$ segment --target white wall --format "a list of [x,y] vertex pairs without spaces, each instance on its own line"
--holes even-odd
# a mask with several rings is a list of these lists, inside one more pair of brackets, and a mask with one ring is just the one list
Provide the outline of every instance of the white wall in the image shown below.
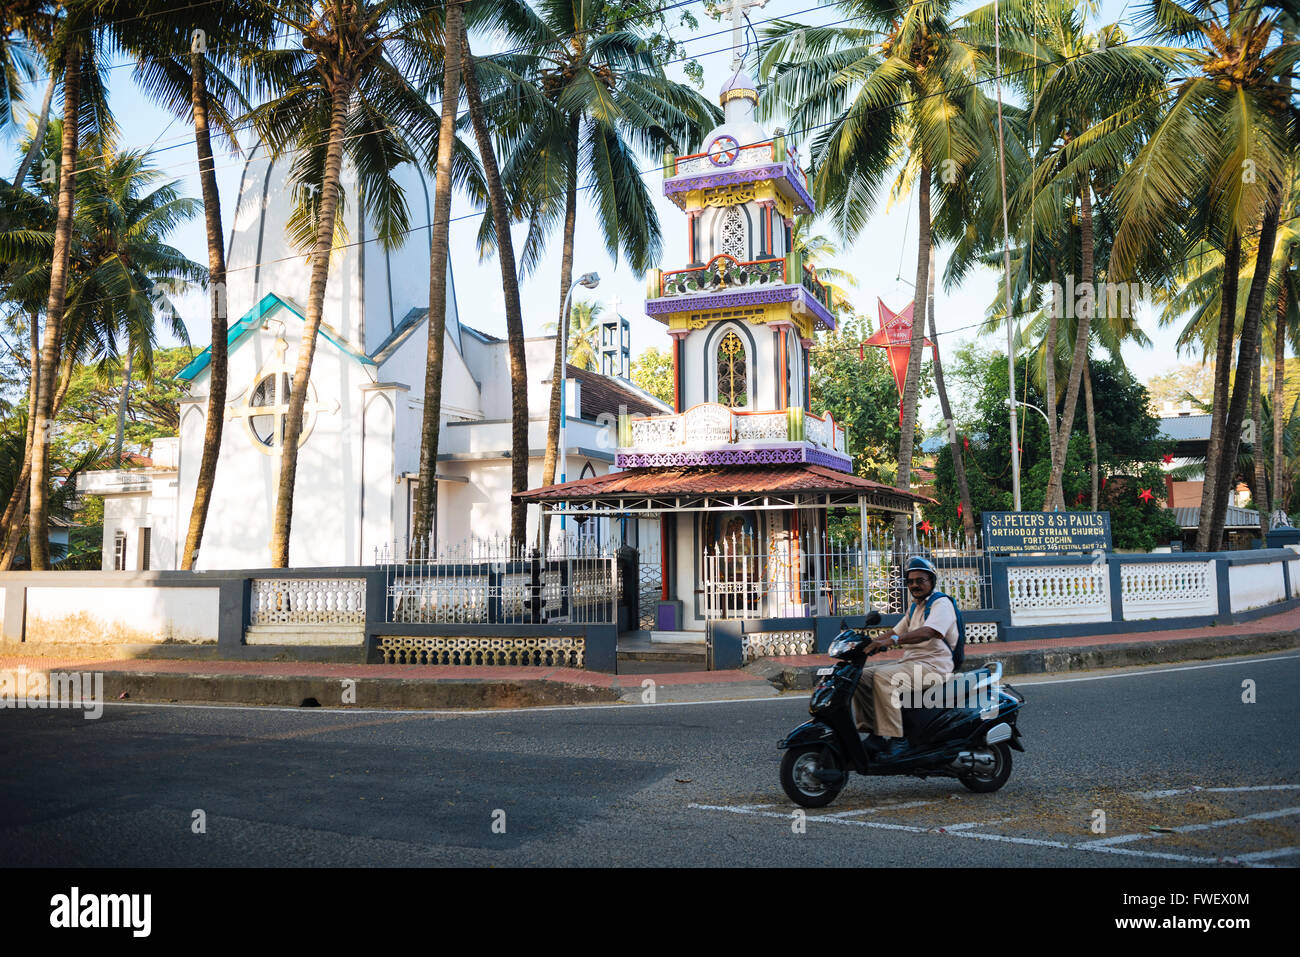
[[[300,446],[290,546],[291,563],[296,567],[353,564],[360,557],[359,492],[361,481],[361,386],[371,381],[373,373],[322,337],[316,346],[310,382],[316,394],[308,400],[318,407],[305,442]],[[197,569],[267,567],[270,563],[270,537],[278,484],[279,452],[254,440],[244,416],[228,418],[223,429],[221,458],[198,561]],[[303,323],[289,310],[277,309],[268,315],[268,325],[247,334],[230,353],[228,411],[245,405],[258,380],[275,367],[293,371]],[[187,521],[193,497],[202,443],[203,417],[186,412],[182,417],[180,495]],[[192,391],[198,397],[206,396],[209,375],[205,369],[194,381]],[[276,359],[277,340],[284,341],[284,360]]]
[[34,587],[27,588],[27,613],[26,640],[35,643],[109,644],[114,643],[158,643],[166,641],[192,643],[216,643],[219,608],[218,588],[106,587]]

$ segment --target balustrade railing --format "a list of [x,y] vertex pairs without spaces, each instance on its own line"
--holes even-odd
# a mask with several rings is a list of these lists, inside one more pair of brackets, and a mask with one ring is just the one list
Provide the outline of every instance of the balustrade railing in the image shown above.
[[678,414],[628,418],[620,425],[620,435],[625,437],[628,449],[649,452],[673,449],[714,447],[722,444],[762,441],[806,441],[816,446],[847,454],[847,439],[845,429],[834,422],[832,415],[819,416],[797,408],[768,411],[733,410],[718,403],[703,403]]
[[773,164],[775,155],[774,144],[771,140],[760,143],[741,146],[733,162],[715,162],[713,156],[722,158],[725,154],[704,152],[673,158],[671,176],[690,175]]
[[674,296],[705,292],[715,292],[733,288],[784,283],[786,279],[787,265],[785,258],[772,258],[749,261],[739,260],[723,252],[704,265],[665,272],[661,275],[658,296]]
[[327,624],[350,624],[363,625],[365,621],[365,582],[363,578],[350,579],[328,578],[256,578],[251,585],[249,624],[253,626]]

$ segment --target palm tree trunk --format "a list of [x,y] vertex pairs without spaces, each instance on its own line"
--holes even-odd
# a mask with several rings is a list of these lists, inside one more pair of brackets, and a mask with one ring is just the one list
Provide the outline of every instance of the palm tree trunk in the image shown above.
[[206,65],[203,53],[192,53],[191,58],[192,74],[191,93],[208,250],[211,336],[209,371],[209,387],[203,451],[196,480],[195,494],[181,560],[181,570],[192,570],[200,548],[214,485],[223,432],[225,404],[228,386],[226,267],[221,231],[221,209],[207,119]]
[[[558,450],[561,409],[561,384],[567,370],[563,369],[564,338],[567,332],[565,305],[572,280],[577,197],[577,142],[579,130],[579,118],[574,115],[569,118],[568,141],[572,149],[566,177],[566,199],[560,284],[561,307],[557,330],[547,431],[546,449],[544,454],[542,484],[546,486],[554,484]],[[544,514],[542,520],[542,540],[544,548],[549,536],[550,515]]]
[[[81,55],[78,40],[69,39],[65,59],[64,94],[64,114],[58,206],[41,363],[40,383],[46,386],[53,383],[59,358],[68,280],[68,273],[74,205],[80,105]],[[48,486],[48,438],[51,425],[52,397],[50,388],[38,386],[32,453],[29,518],[29,547],[32,570],[45,570],[49,567],[47,490]]]
[[430,264],[428,338],[418,479],[412,526],[412,545],[432,552],[437,543],[431,539],[437,510],[436,463],[439,442],[446,314],[446,276],[449,253],[449,227],[451,204],[451,165],[455,133],[455,119],[461,91],[461,42],[463,11],[459,0],[450,0],[446,12],[443,87],[436,170],[433,231]]
[[1058,346],[1060,318],[1063,314],[1063,289],[1059,280],[1059,267],[1055,256],[1049,258],[1049,270],[1052,286],[1052,306],[1049,313],[1046,345],[1047,353],[1045,365],[1046,387],[1046,403],[1049,422],[1049,433],[1048,437],[1051,471],[1055,470],[1056,456],[1056,445],[1057,413],[1058,402],[1056,376],[1056,353]]
[[[1075,340],[1067,388],[1058,432],[1054,439],[1055,450],[1044,507],[1045,511],[1064,507],[1062,477],[1075,417],[1083,370],[1087,360],[1090,341],[1090,322],[1095,303],[1095,295],[1092,300],[1092,308],[1077,309]],[[1094,278],[1094,239],[1089,176],[1085,175],[1080,191],[1080,218],[1081,262],[1080,288],[1092,290]]]
[[[1223,531],[1212,525],[1210,518],[1213,511],[1220,478],[1219,469],[1220,455],[1224,442],[1225,419],[1230,400],[1231,351],[1236,321],[1236,308],[1241,255],[1240,235],[1234,230],[1224,254],[1223,278],[1211,418],[1211,428],[1205,464],[1199,522],[1195,547],[1200,553],[1218,547]],[[1229,484],[1233,476],[1227,476],[1222,481]]]
[[[29,512],[29,501],[28,494],[31,472],[31,446],[35,433],[29,415],[28,441],[29,445],[26,459],[15,488],[15,494],[11,498],[11,506],[14,510],[6,531],[0,556],[0,570],[10,569],[16,556]],[[59,384],[56,389],[52,405],[51,419],[55,419],[61,409],[71,382],[73,363],[69,358],[62,362]]]
[[[496,237],[505,304],[512,393],[511,490],[513,494],[525,491],[528,485],[529,450],[528,436],[529,422],[526,358],[521,307],[510,223],[497,160],[486,122],[467,33],[462,25],[463,77],[469,112],[483,165]],[[526,536],[527,504],[511,497],[511,542],[517,545],[524,543]]]
[[1289,255],[1283,265],[1279,283],[1274,338],[1274,361],[1272,399],[1273,433],[1273,475],[1272,492],[1269,508],[1270,515],[1277,510],[1286,508],[1286,498],[1283,488],[1283,439],[1284,429],[1283,414],[1287,299],[1286,275],[1290,265]]
[[[1258,364],[1256,355],[1258,332],[1280,214],[1281,190],[1275,183],[1271,190],[1261,227],[1257,257],[1244,313],[1237,365],[1238,371],[1224,427],[1223,446],[1219,461],[1220,481],[1215,491],[1211,528],[1221,531],[1224,527],[1229,494],[1232,488],[1246,408],[1255,380],[1250,370]],[[1254,439],[1258,440],[1258,422],[1256,422]]]
[[1091,457],[1091,488],[1090,509],[1097,512],[1099,505],[1099,463],[1095,411],[1093,401],[1090,360],[1085,365],[1083,376],[1086,416],[1090,443]]
[[[924,317],[929,279],[930,246],[932,242],[930,212],[931,170],[927,161],[922,158],[918,181],[918,254],[913,309],[914,318],[907,371],[903,392],[900,432],[899,466],[895,486],[904,491],[910,490],[910,486],[920,373],[925,329],[924,322],[915,322],[915,317]],[[908,533],[909,517],[900,513],[895,520],[895,542],[902,542]]]
[[1252,414],[1256,427],[1252,449],[1254,485],[1252,493],[1259,523],[1261,547],[1264,547],[1268,530],[1268,484],[1263,450],[1262,407],[1261,391],[1262,387],[1262,335],[1263,323],[1261,322],[1256,331],[1256,360],[1252,366]]
[[126,415],[129,402],[129,393],[132,376],[134,355],[128,341],[124,375],[123,392],[118,405],[116,428],[114,444],[114,461],[117,466],[121,467]]
[[28,404],[28,413],[22,466],[0,523],[0,537],[4,542],[0,559],[0,571],[9,570],[17,543],[20,538],[26,516],[31,468],[32,445],[35,428],[34,408],[39,390],[40,346],[38,317],[34,312],[30,321],[30,373]]
[[288,568],[294,492],[298,459],[298,445],[302,430],[305,403],[319,326],[322,319],[339,197],[341,168],[348,107],[352,91],[351,83],[338,77],[334,83],[329,136],[322,178],[317,231],[311,255],[311,270],[306,315],[284,424],[277,494],[272,527],[271,567]]
[[967,541],[973,544],[975,540],[975,528],[970,494],[965,468],[963,451],[958,439],[943,376],[939,350],[939,339],[934,309],[935,265],[935,248],[932,242],[929,253],[927,297],[927,310],[930,334],[933,344],[933,352],[935,380],[943,417],[947,428],[948,439],[962,508],[962,521]]
[[47,84],[38,118],[34,137],[15,174],[13,185],[15,189],[22,189],[26,177],[42,147],[45,135],[47,129],[53,94],[57,83],[57,73],[52,72]]

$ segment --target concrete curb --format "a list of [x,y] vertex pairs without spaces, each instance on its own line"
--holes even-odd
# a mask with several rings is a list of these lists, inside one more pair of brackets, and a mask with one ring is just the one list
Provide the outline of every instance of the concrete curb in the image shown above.
[[[1014,650],[1015,643],[999,644],[995,650],[982,646],[969,650],[964,670],[972,670],[991,660],[1002,661],[1005,676],[1078,671],[1204,660],[1215,658],[1267,653],[1300,647],[1300,633],[1275,631],[1249,635],[1198,637],[1147,642],[1112,643],[1061,648]],[[765,678],[781,691],[812,690],[816,669],[826,664],[796,666],[760,660],[743,669]]]
[[[556,680],[422,679],[366,678],[345,679],[309,676],[217,675],[104,671],[104,700],[255,705],[291,707],[315,706],[396,709],[507,709],[543,706],[618,702],[618,691]],[[354,699],[344,703],[345,680],[355,681]]]

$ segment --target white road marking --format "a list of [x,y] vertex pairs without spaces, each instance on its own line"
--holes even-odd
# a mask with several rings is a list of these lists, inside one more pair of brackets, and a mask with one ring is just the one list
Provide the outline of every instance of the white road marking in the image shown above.
[[991,826],[1010,821],[1015,820],[1014,816],[985,822],[968,822],[950,825],[944,825],[941,830],[948,831],[968,830],[975,828]]
[[[808,814],[805,821],[941,836],[1080,851],[1088,851],[1201,864],[1243,863],[1253,867],[1273,867],[1261,862],[1269,857],[1282,856],[1280,852],[1264,851],[1245,855],[1216,857],[1124,848],[1097,841],[1075,843],[981,832],[970,829],[981,825],[973,823],[948,826],[941,829],[876,821],[848,819],[842,813]],[[791,812],[763,811],[734,806],[697,804],[692,802],[687,808],[788,820]],[[1219,826],[1246,820],[1260,819],[1265,815],[1252,815],[1246,818],[1201,825],[1187,825],[1177,830],[1183,831]],[[1267,816],[1276,817],[1288,813],[1300,813],[1300,809],[1286,809],[1285,812],[1267,812]],[[1159,835],[1133,835],[1131,839]],[[989,825],[1014,819],[1009,818],[1002,821],[984,822]],[[1300,848],[1290,849],[1286,853],[1299,852]]]
[[1231,787],[1210,787],[1192,786],[1188,788],[1162,790],[1143,792],[1133,792],[1131,796],[1146,799],[1175,796],[1193,793],[1230,793],[1291,790],[1300,790],[1300,784],[1279,784],[1277,785],[1266,785]]
[[1272,819],[1300,814],[1300,807],[1292,807],[1246,815],[1239,817],[1214,821],[1181,825],[1158,832],[1149,832],[1123,835],[1086,842],[1087,847],[1099,847],[1158,838],[1167,832],[1180,834],[1201,831],[1255,821]]
[[863,814],[874,814],[883,811],[899,810],[931,805],[938,802],[930,801],[915,801],[903,803],[882,805],[873,807],[839,812],[826,816],[835,817],[848,817]]
[[1259,851],[1235,856],[1237,860],[1245,862],[1250,862],[1300,854],[1300,846],[1294,846],[1275,849]]

